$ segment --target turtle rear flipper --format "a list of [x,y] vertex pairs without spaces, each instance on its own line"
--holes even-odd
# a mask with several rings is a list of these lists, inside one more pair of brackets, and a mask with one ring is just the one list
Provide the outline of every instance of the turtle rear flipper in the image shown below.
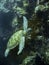
[[8,56],[10,49],[6,49],[5,52],[4,56],[5,55],[6,58]]
[[25,37],[21,37],[20,43],[19,46],[19,50],[17,54],[19,55],[22,51],[25,45]]

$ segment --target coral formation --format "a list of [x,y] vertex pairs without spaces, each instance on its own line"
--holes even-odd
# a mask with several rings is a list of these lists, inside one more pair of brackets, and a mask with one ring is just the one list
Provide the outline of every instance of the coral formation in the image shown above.
[[[12,15],[14,13],[12,20],[10,21],[11,25],[10,23],[12,29],[12,33],[10,37],[10,34],[8,40],[7,44],[7,48],[5,52],[5,56],[7,56],[8,54],[9,53],[9,55],[8,57],[10,57],[10,54],[13,54],[13,50],[14,50],[18,49],[17,46],[19,45],[19,50],[17,54],[16,55],[16,60],[17,58],[19,62],[20,59],[22,61],[18,64],[21,65],[39,65],[35,63],[37,62],[35,61],[39,61],[38,58],[39,57],[42,62],[47,65],[48,63],[49,65],[49,30],[48,32],[49,28],[49,0],[7,0],[9,1],[5,0],[4,1],[3,3],[3,0],[2,0],[0,4],[1,4],[0,9],[0,11],[2,11],[6,13],[11,12],[12,12]],[[11,53],[8,52],[11,50],[12,53]],[[18,51],[14,52],[14,55],[16,52]],[[18,58],[17,56],[18,53]]]

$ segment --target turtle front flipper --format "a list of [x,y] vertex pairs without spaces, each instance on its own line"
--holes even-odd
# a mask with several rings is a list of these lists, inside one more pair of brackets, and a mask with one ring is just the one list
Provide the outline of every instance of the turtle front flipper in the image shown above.
[[25,37],[24,36],[22,37],[21,38],[19,46],[19,50],[17,54],[19,55],[22,51],[25,45]]
[[23,27],[24,31],[28,32],[27,31],[28,27],[28,21],[26,17],[24,15],[23,18]]

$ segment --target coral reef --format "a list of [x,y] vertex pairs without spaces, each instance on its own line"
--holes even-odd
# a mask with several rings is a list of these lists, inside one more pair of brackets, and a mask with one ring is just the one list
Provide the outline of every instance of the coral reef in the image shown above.
[[[4,49],[7,51],[4,51],[5,55],[8,60],[10,59],[9,63],[11,61],[16,61],[16,64],[18,60],[18,65],[38,65],[38,64],[40,65],[40,63],[46,65],[48,65],[49,63],[49,0],[3,0],[5,1],[1,0],[0,5],[1,5],[0,7],[0,11],[1,11],[7,14],[7,13],[11,12],[13,15],[12,20],[11,18],[9,25],[10,23],[11,29],[11,33],[9,34],[9,38],[7,35],[7,39],[5,38],[4,42],[6,39],[7,50],[6,48]],[[9,52],[9,48],[11,50],[10,53]],[[18,50],[18,55],[17,56],[17,52]],[[1,36],[2,38],[4,37],[2,36]],[[19,52],[18,49],[18,47],[19,48]],[[15,65],[14,62],[13,65]],[[18,45],[17,43],[18,41]],[[9,54],[8,56],[8,52]],[[12,65],[11,63],[10,65]],[[19,44],[19,47],[18,46]],[[22,54],[19,54],[20,53]]]

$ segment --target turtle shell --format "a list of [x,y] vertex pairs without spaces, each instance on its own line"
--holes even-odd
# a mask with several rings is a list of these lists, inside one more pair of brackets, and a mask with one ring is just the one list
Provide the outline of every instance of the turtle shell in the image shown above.
[[10,37],[10,38],[7,44],[7,48],[12,49],[16,47],[20,42],[20,40],[23,34],[23,30],[21,30],[16,32]]

